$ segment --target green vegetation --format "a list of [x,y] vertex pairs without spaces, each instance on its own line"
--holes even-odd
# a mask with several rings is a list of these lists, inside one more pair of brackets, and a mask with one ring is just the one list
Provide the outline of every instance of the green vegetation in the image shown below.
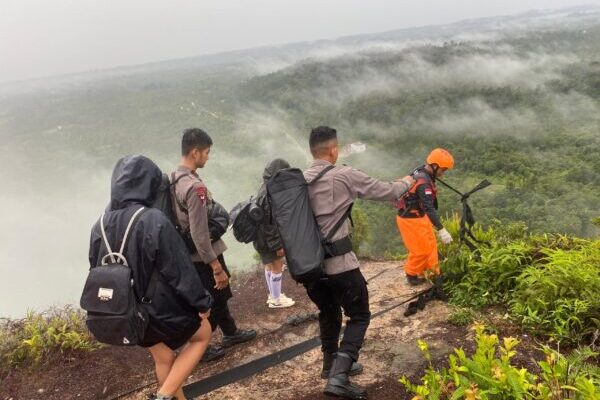
[[476,350],[470,358],[463,349],[455,349],[455,353],[449,356],[449,368],[438,368],[434,366],[426,343],[422,341],[417,342],[429,365],[419,385],[414,384],[405,376],[399,380],[408,390],[416,395],[412,400],[448,400],[452,399],[483,400],[528,399],[543,400],[600,400],[600,367],[589,362],[598,355],[587,348],[575,352],[569,356],[565,356],[547,347],[543,349],[546,356],[545,360],[537,361],[538,368],[525,368],[516,366],[512,359],[517,355],[519,341],[513,338],[504,338],[501,345],[497,335],[485,333],[483,325],[477,325],[476,330]]
[[68,307],[63,309],[55,309],[42,313],[29,312],[26,318],[19,320],[4,320],[0,326],[0,375],[7,373],[15,367],[28,366],[38,366],[43,364],[59,354],[95,350],[102,346],[92,338],[86,327],[84,314],[80,311]]
[[[531,234],[522,223],[503,225],[498,222],[487,229],[475,228],[475,236],[484,243],[479,248],[479,254],[474,254],[457,243],[441,248],[447,260],[441,268],[449,279],[446,289],[453,304],[476,309],[494,305],[507,306],[507,310],[514,321],[536,335],[547,336],[558,342],[572,346],[591,341],[600,330],[600,241],[573,238],[568,236]],[[446,224],[457,236],[458,222],[455,218]]]
[[[448,174],[447,179],[453,186],[466,190],[485,177],[494,185],[475,195],[471,201],[477,218],[487,226],[493,218],[504,223],[522,221],[534,233],[562,233],[591,238],[600,232],[589,220],[600,214],[600,143],[600,24],[569,29],[509,34],[496,41],[476,42],[451,42],[440,45],[415,46],[396,52],[371,51],[327,60],[309,60],[271,74],[252,78],[241,87],[242,99],[283,115],[286,127],[301,138],[315,125],[328,124],[337,128],[345,142],[359,140],[370,146],[366,154],[351,157],[347,162],[377,176],[388,178],[404,175],[422,163],[429,150],[435,147],[446,147],[456,156],[457,168]],[[363,255],[374,257],[395,256],[403,251],[394,223],[394,210],[387,204],[364,204],[371,235],[361,248]],[[448,215],[460,208],[456,194],[440,187],[441,212]]]
[[474,310],[470,308],[466,307],[454,307],[454,308],[449,316],[448,321],[457,326],[469,326],[474,322],[476,318],[476,314]]
[[[118,154],[144,152],[169,169],[176,163],[180,130],[191,125],[204,127],[215,139],[214,156],[203,174],[215,195],[229,207],[254,191],[266,161],[282,156],[302,168],[306,165],[308,129],[323,123],[337,128],[344,143],[359,140],[368,145],[368,152],[342,160],[373,175],[388,179],[407,174],[422,162],[430,148],[444,146],[456,154],[457,168],[446,177],[452,185],[466,190],[486,176],[494,185],[472,198],[478,220],[524,221],[533,232],[565,233],[590,238],[600,231],[590,220],[600,214],[600,24],[594,19],[571,20],[545,29],[500,32],[495,39],[439,42],[398,48],[351,51],[328,59],[310,58],[264,75],[239,65],[204,66],[192,63],[160,68],[140,68],[112,76],[75,80],[67,85],[56,84],[40,90],[0,96],[0,159],[12,165],[27,151],[44,151],[46,155],[39,168],[53,172],[40,182],[21,176],[15,184],[21,192],[33,187],[47,191],[72,180],[78,183],[83,179],[64,179],[83,165],[110,170]],[[368,256],[398,255],[402,249],[395,227],[393,209],[385,204],[365,206],[370,234],[361,251]],[[456,195],[440,187],[441,212],[448,215],[459,208]]]
[[359,206],[355,206],[357,207],[353,207],[352,218],[353,225],[352,232],[352,240],[353,248],[359,255],[361,252],[361,247],[370,237],[370,233],[368,228],[367,213]]

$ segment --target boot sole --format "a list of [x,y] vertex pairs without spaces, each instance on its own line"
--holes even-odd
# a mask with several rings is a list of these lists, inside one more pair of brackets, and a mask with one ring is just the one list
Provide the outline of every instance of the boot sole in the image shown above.
[[237,344],[244,343],[252,340],[256,338],[257,335],[255,334],[253,335],[243,339],[236,340],[229,342],[222,342],[221,345],[224,349],[225,348],[231,347]]
[[203,358],[200,361],[200,362],[205,363],[215,361],[225,357],[226,353],[224,352],[221,354],[215,355],[205,358],[207,359]]
[[[364,371],[364,368],[361,368],[361,369],[353,371],[352,370],[348,372],[348,376],[356,376],[360,374]],[[324,370],[321,374],[321,379],[328,379],[329,375],[329,371],[325,372]]]
[[332,397],[343,398],[357,400],[365,400],[369,397],[367,395],[363,396],[351,396],[346,393],[342,391],[333,390],[329,389],[326,389],[322,392],[326,395]]
[[269,303],[269,308],[275,309],[280,308],[287,308],[291,307],[295,305],[295,302],[291,302],[293,303],[279,304],[273,303]]

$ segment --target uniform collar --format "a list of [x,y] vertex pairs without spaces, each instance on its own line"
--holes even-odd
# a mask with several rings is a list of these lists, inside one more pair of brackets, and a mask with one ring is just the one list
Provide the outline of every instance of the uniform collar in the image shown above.
[[186,173],[191,174],[197,177],[198,175],[196,171],[189,168],[185,166],[181,165],[179,165],[177,170],[178,172],[182,172]]
[[320,159],[314,159],[311,165],[311,167],[318,166],[325,166],[334,165],[328,161]]

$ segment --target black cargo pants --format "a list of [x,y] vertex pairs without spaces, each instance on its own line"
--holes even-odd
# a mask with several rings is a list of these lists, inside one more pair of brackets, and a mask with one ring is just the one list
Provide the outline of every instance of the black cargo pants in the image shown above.
[[[349,355],[353,360],[357,361],[370,320],[369,300],[367,284],[360,270],[356,269],[338,274],[326,276],[327,278],[305,285],[309,297],[316,304],[319,309],[320,336],[322,344],[322,352],[331,354],[339,351]],[[341,343],[338,342],[342,325],[342,308],[348,319]]]
[[[194,265],[197,271],[201,281],[206,290],[210,293],[214,301],[210,314],[209,319],[213,332],[219,327],[224,335],[230,336],[236,334],[237,327],[234,319],[230,312],[227,302],[232,296],[230,285],[220,291],[214,288],[216,283],[210,265],[195,261]],[[227,275],[231,277],[224,259],[223,255],[219,255],[218,259]]]

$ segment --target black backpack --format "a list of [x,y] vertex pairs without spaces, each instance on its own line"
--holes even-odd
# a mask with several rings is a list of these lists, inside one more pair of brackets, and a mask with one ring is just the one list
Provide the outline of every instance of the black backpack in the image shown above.
[[211,199],[211,202],[207,205],[208,219],[208,224],[211,241],[214,242],[220,239],[226,232],[230,224],[230,217],[228,211],[219,203]]
[[144,305],[151,303],[151,296],[154,292],[157,279],[157,270],[153,271],[144,295],[141,299],[137,298],[135,292],[135,283],[131,269],[124,255],[127,240],[130,230],[135,224],[135,219],[144,211],[143,206],[132,215],[121,243],[119,252],[113,252],[107,238],[104,226],[104,213],[100,219],[100,227],[104,244],[108,252],[101,260],[101,264],[90,269],[80,301],[81,308],[87,311],[86,325],[91,332],[99,342],[112,345],[122,345],[129,346],[139,344],[143,338],[148,324],[148,314]]
[[264,212],[256,203],[256,199],[252,197],[248,200],[246,200],[239,203],[231,210],[230,215],[232,223],[232,228],[235,239],[242,243],[249,243],[255,241],[257,238],[259,228],[264,218]]
[[[180,179],[187,175],[180,175],[176,180],[173,173],[170,179],[167,174],[163,173],[161,184],[158,191],[156,199],[151,208],[160,209],[167,217],[175,227],[182,237],[190,253],[196,253],[197,250],[189,231],[184,231],[179,223],[176,212],[174,201],[182,212],[187,214],[187,210],[180,203],[176,201],[175,186]],[[227,210],[220,204],[213,200],[207,207],[208,215],[208,222],[210,237],[213,242],[221,238],[228,228],[230,219]]]
[[288,268],[293,279],[300,283],[309,283],[324,277],[323,265],[326,258],[342,255],[352,251],[351,239],[347,237],[331,243],[331,239],[350,215],[352,206],[336,224],[326,238],[322,237],[320,230],[312,209],[308,192],[308,186],[319,180],[335,166],[329,166],[322,170],[311,182],[307,183],[301,170],[294,168],[283,169],[277,172],[267,183],[267,190],[272,209],[272,213],[280,234],[287,261]]

